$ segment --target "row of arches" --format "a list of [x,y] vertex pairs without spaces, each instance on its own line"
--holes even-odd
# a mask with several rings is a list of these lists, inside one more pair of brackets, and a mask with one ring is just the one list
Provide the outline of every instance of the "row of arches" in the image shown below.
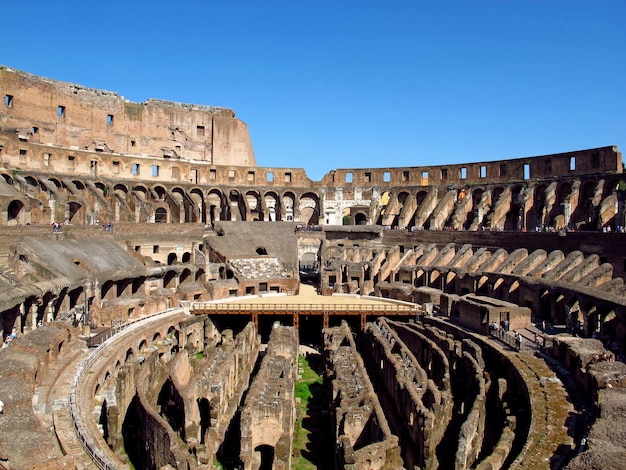
[[293,221],[314,224],[319,223],[320,205],[320,195],[312,191],[302,190],[262,191],[255,188],[204,188],[197,186],[136,184],[132,186],[122,182],[90,181],[53,176],[49,177],[30,175],[13,175],[2,173],[5,182],[17,190],[21,197],[14,197],[6,203],[7,225],[31,224],[44,224],[58,222],[92,225],[104,222],[173,223],[195,223],[212,224],[220,220],[237,221]]
[[514,183],[510,185],[450,187],[442,195],[433,187],[426,189],[390,191],[388,203],[382,207],[376,219],[378,224],[400,228],[437,229],[448,227],[458,230],[478,230],[482,228],[505,230],[533,230],[546,227],[565,228],[580,230],[596,230],[606,226],[624,226],[626,211],[626,181],[618,176],[604,179],[573,180],[527,183]]

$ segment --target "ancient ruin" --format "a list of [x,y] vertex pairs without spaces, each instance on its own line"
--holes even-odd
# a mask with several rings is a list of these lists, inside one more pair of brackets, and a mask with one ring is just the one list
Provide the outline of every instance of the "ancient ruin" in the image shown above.
[[[0,351],[0,469],[133,468],[154,469],[291,468],[296,455],[305,455],[315,467],[332,460],[336,469],[473,468],[621,468],[626,459],[625,412],[626,179],[621,153],[613,146],[501,161],[423,167],[335,169],[313,182],[302,168],[258,167],[246,125],[229,109],[154,100],[134,104],[115,93],[48,79],[0,66],[0,331],[4,345]],[[327,428],[309,427],[311,435],[332,436],[332,445],[318,448],[323,439],[310,440],[303,452],[295,438],[297,415],[298,354],[319,355],[328,399],[321,413],[329,416]]]

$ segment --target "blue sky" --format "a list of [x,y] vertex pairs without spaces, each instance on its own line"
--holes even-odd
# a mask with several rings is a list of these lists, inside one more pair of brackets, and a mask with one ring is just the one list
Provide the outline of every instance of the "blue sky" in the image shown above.
[[411,1],[407,0],[177,1],[19,1],[0,0],[3,19],[1,64],[43,76],[116,92],[130,100],[140,102],[153,98],[231,108],[248,124],[258,166],[305,168],[309,177],[317,181],[331,169],[430,165],[471,162],[549,154],[610,145],[626,149],[626,0],[469,0]]

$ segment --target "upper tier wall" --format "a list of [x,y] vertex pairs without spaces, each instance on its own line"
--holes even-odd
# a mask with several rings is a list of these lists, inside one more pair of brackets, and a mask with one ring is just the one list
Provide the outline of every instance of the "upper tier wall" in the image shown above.
[[425,186],[442,184],[501,183],[534,179],[584,175],[610,172],[615,173],[623,173],[622,155],[614,145],[605,147],[540,156],[485,162],[452,164],[446,165],[406,167],[395,168],[391,167],[374,169],[341,169],[332,171],[325,175],[322,182],[334,186],[365,186],[382,185]]
[[182,158],[222,165],[257,166],[247,127],[230,109],[177,103],[151,99],[142,103],[131,102],[116,93],[83,87],[75,84],[47,79],[0,66],[0,88],[3,100],[3,111],[0,117],[0,128],[6,132],[14,132],[19,140],[68,148],[120,154],[147,155],[162,158]]
[[[302,168],[256,168],[256,162],[247,127],[230,109],[149,99],[142,103],[131,102],[116,93],[48,79],[0,66],[0,93],[3,99],[0,116],[0,164],[6,167],[59,173],[149,181],[274,186],[311,187],[311,182]],[[463,163],[447,165],[365,169],[342,169],[330,171],[314,186],[340,188],[382,187],[501,183],[534,179],[607,173],[623,173],[622,154],[613,146],[543,156],[474,163]]]

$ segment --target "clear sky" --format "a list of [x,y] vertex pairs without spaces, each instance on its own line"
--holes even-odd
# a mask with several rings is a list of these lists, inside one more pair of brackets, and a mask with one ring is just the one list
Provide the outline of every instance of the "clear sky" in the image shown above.
[[2,18],[0,64],[47,77],[116,92],[130,100],[140,102],[151,98],[231,108],[248,124],[258,166],[305,168],[309,177],[317,181],[331,169],[414,166],[472,162],[550,154],[610,145],[626,150],[626,0],[339,0],[243,1],[231,0],[179,1],[0,0]]

